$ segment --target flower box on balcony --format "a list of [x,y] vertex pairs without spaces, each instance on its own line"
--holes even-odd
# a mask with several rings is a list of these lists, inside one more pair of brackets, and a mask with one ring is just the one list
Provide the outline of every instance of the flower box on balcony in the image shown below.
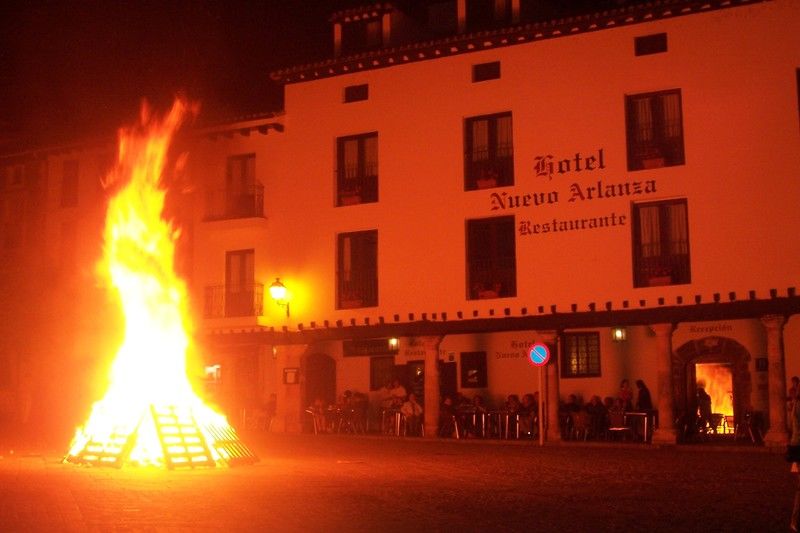
[[346,193],[340,195],[340,205],[353,205],[362,203],[360,194],[356,193]]
[[476,181],[476,187],[479,189],[483,189],[492,188],[497,186],[497,182],[496,178],[478,178]]
[[340,308],[345,309],[359,308],[363,306],[363,303],[361,299],[344,299],[340,301]]
[[644,169],[650,169],[663,167],[665,164],[665,157],[648,157],[641,160],[643,170]]

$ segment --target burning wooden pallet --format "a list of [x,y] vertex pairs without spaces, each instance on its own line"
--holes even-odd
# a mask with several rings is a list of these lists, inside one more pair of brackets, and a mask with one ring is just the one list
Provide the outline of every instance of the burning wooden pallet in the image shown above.
[[114,431],[104,439],[90,438],[80,450],[67,456],[63,461],[72,463],[114,467],[119,468],[128,461],[135,463],[135,459],[129,458],[141,429],[152,423],[161,448],[164,466],[170,469],[204,467],[215,467],[218,461],[230,465],[252,464],[259,460],[254,453],[241,441],[233,428],[229,425],[207,424],[201,427],[196,420],[190,408],[150,405],[146,412],[140,418],[133,431]]

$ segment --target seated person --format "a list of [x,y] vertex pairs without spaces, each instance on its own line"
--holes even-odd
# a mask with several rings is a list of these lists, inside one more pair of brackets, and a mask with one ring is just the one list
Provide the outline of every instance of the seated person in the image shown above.
[[519,415],[520,434],[530,436],[534,434],[535,422],[538,412],[538,408],[534,394],[528,394],[523,395],[518,413]]
[[585,409],[589,416],[589,438],[597,438],[606,433],[607,425],[607,411],[605,406],[598,395],[591,396],[591,398]]
[[423,408],[417,401],[416,395],[412,392],[408,396],[407,400],[403,404],[399,410],[405,416],[406,435],[421,435],[421,431]]

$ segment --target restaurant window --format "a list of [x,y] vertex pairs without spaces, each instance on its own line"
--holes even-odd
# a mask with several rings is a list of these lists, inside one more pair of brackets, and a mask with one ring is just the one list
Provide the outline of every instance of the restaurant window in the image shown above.
[[337,192],[336,205],[341,206],[375,202],[378,202],[378,136],[377,132],[337,138]]
[[513,163],[512,116],[510,112],[474,117],[465,120],[465,190],[473,190],[512,185],[514,184]]
[[684,198],[665,201],[633,204],[632,209],[634,287],[643,287],[684,284],[691,283],[688,229],[687,202]]
[[667,33],[659,33],[650,35],[635,37],[634,40],[634,51],[636,56],[648,55],[666,52],[667,50]]
[[226,253],[226,278],[224,300],[225,301],[225,317],[261,316],[263,309],[263,284],[255,284],[254,267],[254,250],[244,250],[230,251]]
[[369,92],[368,90],[369,88],[368,84],[362,84],[356,85],[346,86],[344,90],[344,102],[348,103],[367,100]]
[[466,226],[467,278],[467,296],[470,300],[495,298],[516,296],[515,224],[513,215],[489,218],[468,220]]
[[479,351],[475,352],[461,352],[460,357],[461,383],[461,388],[485,388],[488,386],[487,375],[487,360],[485,351]]
[[499,60],[494,62],[477,64],[472,66],[472,83],[495,79],[499,79],[501,73]]
[[628,167],[630,171],[680,165],[684,164],[684,142],[683,138],[681,93],[680,89],[626,96],[627,151]]
[[395,376],[395,360],[394,356],[372,356],[370,359],[370,390],[374,391],[378,390],[385,385],[393,380]]
[[63,169],[61,186],[60,207],[74,207],[78,205],[79,168],[77,160],[68,160],[63,162]]
[[363,231],[339,234],[337,246],[337,282],[336,309],[342,309],[373,307],[378,304],[377,247],[378,235],[377,230]]
[[599,332],[575,332],[573,333],[564,333],[562,338],[561,373],[561,378],[580,377],[597,377],[601,376],[600,367]]

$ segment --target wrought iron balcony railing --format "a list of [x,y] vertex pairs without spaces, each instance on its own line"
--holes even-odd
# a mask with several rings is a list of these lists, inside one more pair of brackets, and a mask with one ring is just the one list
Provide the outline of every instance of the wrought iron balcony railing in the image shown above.
[[263,203],[264,199],[264,190],[263,185],[257,184],[242,190],[233,191],[226,189],[207,191],[206,203],[205,220],[209,221],[256,217],[264,217]]
[[205,290],[204,318],[245,317],[255,317],[263,315],[263,295],[264,285],[260,282],[232,287],[223,285],[207,286]]

